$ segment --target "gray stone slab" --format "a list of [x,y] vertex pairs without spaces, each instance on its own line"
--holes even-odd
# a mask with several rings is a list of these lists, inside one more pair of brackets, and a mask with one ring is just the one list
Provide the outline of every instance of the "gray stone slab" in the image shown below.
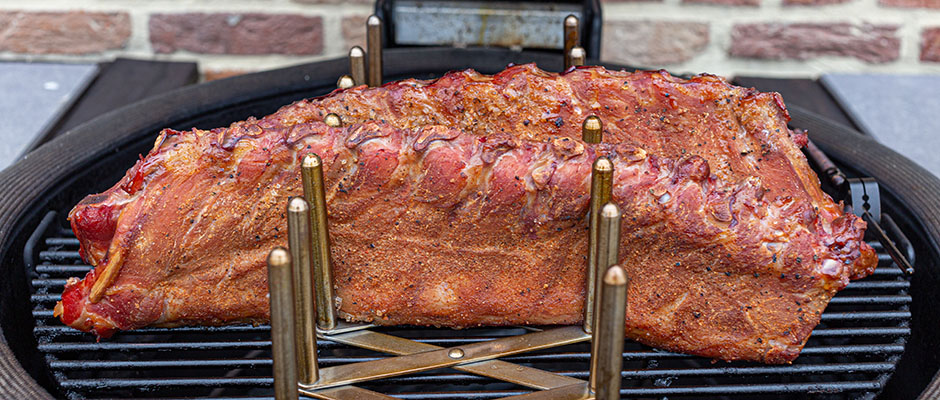
[[911,159],[935,175],[940,176],[940,117],[940,75],[837,74],[827,74],[822,77],[821,81],[862,130],[887,146]]
[[0,62],[0,114],[4,119],[4,123],[0,125],[0,169],[4,169],[21,157],[35,139],[51,124],[58,120],[59,116],[96,76],[97,64],[65,64],[41,63]]

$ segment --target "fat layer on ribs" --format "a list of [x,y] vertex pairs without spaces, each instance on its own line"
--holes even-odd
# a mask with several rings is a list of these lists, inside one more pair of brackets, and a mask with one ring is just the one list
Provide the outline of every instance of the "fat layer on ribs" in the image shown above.
[[[713,75],[682,80],[661,72],[618,72],[588,66],[560,75],[522,64],[490,77],[470,70],[450,73],[435,81],[404,80],[377,88],[358,87],[286,106],[272,115],[213,130],[162,131],[152,151],[107,192],[86,197],[69,215],[86,260],[96,266],[83,280],[71,279],[55,312],[67,325],[102,335],[146,326],[211,325],[268,320],[265,256],[272,247],[286,244],[286,198],[302,193],[298,166],[304,154],[319,153],[325,166],[336,302],[341,316],[351,321],[457,327],[484,325],[581,323],[584,300],[591,162],[603,154],[615,165],[613,199],[623,209],[621,260],[629,275],[627,337],[656,347],[708,357],[782,363],[796,358],[831,297],[852,279],[867,276],[877,264],[873,250],[862,241],[865,223],[846,214],[821,189],[799,148],[807,138],[787,129],[788,116],[779,95],[736,87]],[[580,141],[580,122],[593,113],[604,121],[604,144],[592,145]],[[331,111],[341,116],[346,126],[332,129],[321,121]],[[91,286],[100,278],[108,288],[97,302],[89,298]]]

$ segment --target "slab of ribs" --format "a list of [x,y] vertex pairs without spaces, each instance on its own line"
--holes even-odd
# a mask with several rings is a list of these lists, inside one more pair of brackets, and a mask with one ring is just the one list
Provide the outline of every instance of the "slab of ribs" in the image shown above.
[[[592,163],[600,155],[614,163],[613,199],[623,211],[620,259],[629,276],[626,336],[658,348],[718,359],[787,363],[798,355],[832,296],[850,281],[872,273],[877,256],[863,240],[866,224],[825,195],[800,149],[807,135],[787,129],[789,116],[779,95],[733,86],[717,76],[703,75],[684,80],[659,71],[629,73],[584,66],[559,75],[519,64],[490,77],[470,70],[449,73],[436,81],[406,80],[376,88],[356,87],[288,105],[273,114],[211,130],[161,131],[153,148],[110,190],[84,198],[68,215],[85,260],[96,267],[82,280],[71,278],[55,311],[65,324],[106,337],[117,331],[152,326],[211,325],[266,322],[269,318],[265,257],[273,247],[286,245],[286,206],[288,197],[301,195],[300,161],[313,152],[324,161],[336,303],[341,318],[378,324],[452,327],[579,324],[583,317],[588,247],[588,217]],[[603,119],[603,143],[591,144],[581,141],[581,122],[591,114]],[[339,114],[344,125],[332,128],[322,121],[329,112]]]

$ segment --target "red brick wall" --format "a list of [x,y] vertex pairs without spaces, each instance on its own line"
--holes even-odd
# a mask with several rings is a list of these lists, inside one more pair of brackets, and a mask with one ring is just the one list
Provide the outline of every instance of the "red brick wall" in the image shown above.
[[[649,68],[666,68],[679,72],[711,72],[720,74],[811,75],[832,71],[940,73],[940,0],[604,0],[604,39],[601,58]],[[345,55],[350,45],[364,43],[364,18],[372,11],[371,2],[331,0],[233,0],[225,2],[158,2],[103,0],[53,0],[46,2],[0,3],[0,59],[94,61],[121,56],[198,61],[207,79]]]
[[24,54],[90,54],[125,48],[131,32],[130,18],[126,12],[37,11],[0,11],[0,51]]

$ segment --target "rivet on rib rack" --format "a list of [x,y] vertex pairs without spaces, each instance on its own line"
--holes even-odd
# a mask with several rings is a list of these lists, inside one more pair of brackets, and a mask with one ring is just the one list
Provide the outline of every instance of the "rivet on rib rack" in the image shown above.
[[454,348],[450,350],[449,349],[448,356],[451,358],[455,359],[459,359],[463,357],[465,353],[462,349],[458,348]]
[[585,63],[586,55],[585,50],[581,47],[575,47],[571,49],[569,54],[570,64],[567,69],[572,67],[583,66]]
[[350,75],[342,75],[337,81],[337,87],[341,89],[348,89],[356,85],[353,79]]
[[336,114],[334,113],[328,113],[324,118],[324,123],[329,126],[332,127],[341,127],[342,125],[342,121],[340,117]]
[[600,143],[603,139],[602,120],[594,115],[586,117],[582,125],[582,140],[588,143],[595,144]]

